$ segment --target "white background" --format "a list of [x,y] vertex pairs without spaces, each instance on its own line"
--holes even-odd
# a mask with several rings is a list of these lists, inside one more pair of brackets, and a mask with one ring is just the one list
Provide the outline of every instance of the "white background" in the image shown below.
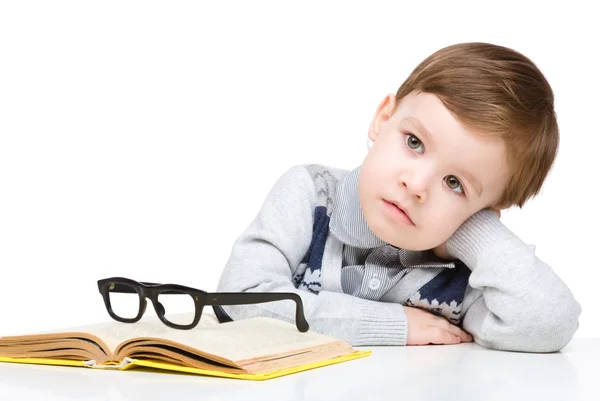
[[529,7],[530,2],[503,2],[500,9],[481,3],[361,2],[359,6],[345,2],[234,2],[22,1],[0,3],[0,336],[108,320],[95,280],[116,275],[147,281],[180,283],[213,291],[236,238],[250,224],[275,180],[292,165],[314,162],[349,169],[360,165],[366,153],[366,132],[376,106],[387,93],[394,92],[417,64],[438,49],[458,42],[483,41],[511,47],[527,55],[538,65],[554,88],[562,141],[558,158],[541,195],[523,208],[504,212],[501,220],[526,242],[536,244],[538,257],[549,263],[570,287],[583,307],[578,337],[600,335],[597,287],[599,281],[597,184],[599,139],[598,118],[598,27],[594,12],[575,2]]

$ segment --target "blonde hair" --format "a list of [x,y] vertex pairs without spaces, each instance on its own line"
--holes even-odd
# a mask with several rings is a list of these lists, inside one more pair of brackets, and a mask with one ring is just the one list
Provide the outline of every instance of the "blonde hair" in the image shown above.
[[497,204],[522,207],[526,201],[538,194],[555,160],[559,144],[559,131],[554,106],[553,90],[541,72],[532,61],[517,51],[493,44],[474,42],[448,46],[430,55],[417,66],[396,93],[396,105],[411,92],[424,92],[436,95],[448,110],[469,129],[502,139],[506,147],[509,170],[509,182]]

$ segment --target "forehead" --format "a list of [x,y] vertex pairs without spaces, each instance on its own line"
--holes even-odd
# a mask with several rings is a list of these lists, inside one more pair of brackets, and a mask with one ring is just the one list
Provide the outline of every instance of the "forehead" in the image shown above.
[[[503,140],[468,128],[449,112],[437,96],[427,93],[411,94],[401,100],[391,121],[401,129],[415,135],[423,141],[427,152],[440,168],[458,171],[472,175],[483,185],[483,197],[487,198],[500,196],[508,180],[508,165],[506,155],[506,147]],[[428,136],[422,130],[428,131]]]

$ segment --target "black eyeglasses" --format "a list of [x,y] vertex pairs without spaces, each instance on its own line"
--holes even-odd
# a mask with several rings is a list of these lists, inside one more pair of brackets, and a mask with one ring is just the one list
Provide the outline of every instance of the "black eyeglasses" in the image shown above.
[[[218,319],[222,323],[232,320],[219,305],[239,305],[263,303],[284,300],[293,300],[296,304],[296,326],[300,332],[308,332],[309,326],[304,316],[302,300],[300,296],[294,293],[268,293],[236,292],[208,293],[202,290],[175,284],[162,284],[141,282],[121,277],[115,277],[98,280],[98,287],[110,316],[115,320],[126,323],[134,323],[141,319],[146,309],[147,303],[146,298],[150,299],[159,318],[165,325],[177,329],[193,329],[200,320],[204,306],[211,305]],[[174,310],[173,306],[184,306],[186,311],[191,309],[195,311],[193,319],[188,314],[166,315],[169,310]]]

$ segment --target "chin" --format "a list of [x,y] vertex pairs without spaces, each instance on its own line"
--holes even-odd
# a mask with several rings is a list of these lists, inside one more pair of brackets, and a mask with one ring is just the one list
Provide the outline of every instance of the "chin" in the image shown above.
[[394,247],[400,248],[411,251],[424,251],[429,250],[433,248],[432,246],[421,246],[413,244],[390,243],[390,244],[396,246]]
[[380,236],[375,234],[380,238],[387,243],[398,248],[400,248],[412,251],[422,251],[431,249],[435,246],[432,244],[423,244],[422,242],[407,238],[400,238],[386,235]]

